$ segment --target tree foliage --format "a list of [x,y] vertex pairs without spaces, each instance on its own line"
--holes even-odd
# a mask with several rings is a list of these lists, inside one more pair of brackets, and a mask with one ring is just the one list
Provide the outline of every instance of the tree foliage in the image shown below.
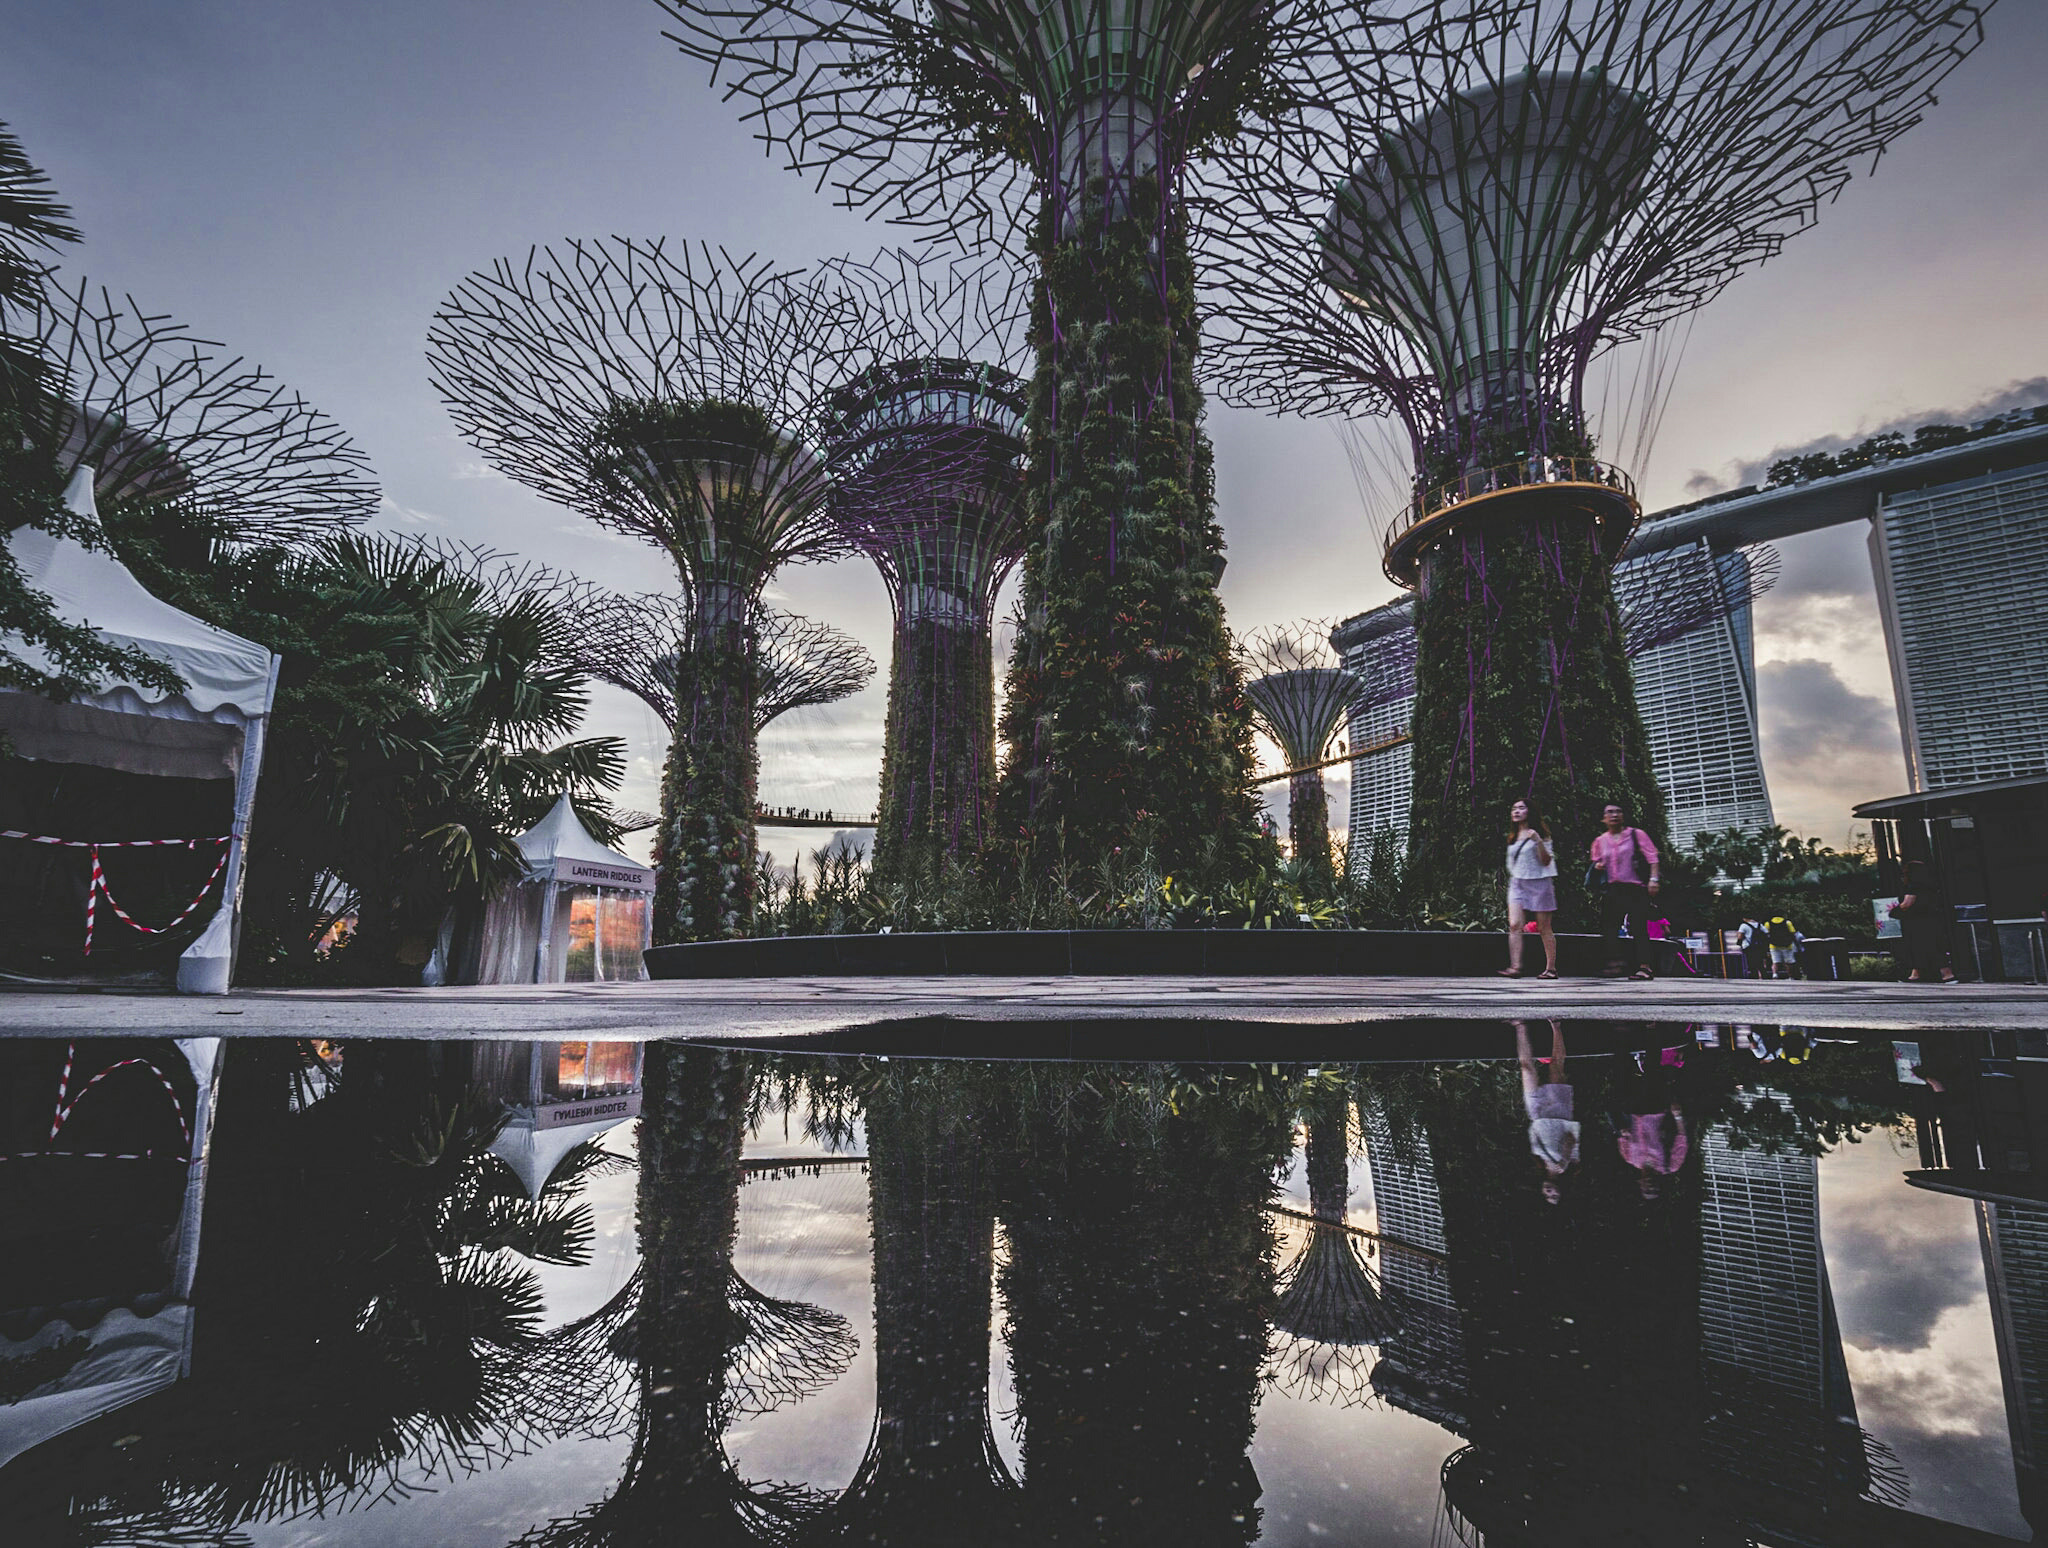
[[461,924],[473,924],[486,898],[524,868],[514,840],[567,790],[600,837],[613,833],[601,796],[624,776],[624,746],[615,738],[575,739],[588,696],[573,660],[577,623],[534,581],[496,566],[490,556],[402,540],[349,536],[305,552],[270,548],[196,571],[155,567],[139,548],[135,562],[159,595],[280,653],[283,662],[252,832],[243,949],[246,973],[298,979],[316,968],[316,946],[339,915],[354,911],[358,927],[336,964],[359,982],[395,982],[415,978],[451,909]]
[[1056,240],[1050,212],[1042,220],[1039,243],[1043,274],[1034,327],[1040,354],[1029,414],[1032,477],[1019,630],[1001,728],[1007,755],[998,796],[998,834],[1021,845],[1027,870],[1044,876],[1063,848],[1102,856],[1119,847],[1150,851],[1169,869],[1208,855],[1249,857],[1257,830],[1248,784],[1252,768],[1250,715],[1218,594],[1224,544],[1214,511],[1213,465],[1192,370],[1197,334],[1185,225],[1140,202],[1129,215],[1084,215],[1069,239]]

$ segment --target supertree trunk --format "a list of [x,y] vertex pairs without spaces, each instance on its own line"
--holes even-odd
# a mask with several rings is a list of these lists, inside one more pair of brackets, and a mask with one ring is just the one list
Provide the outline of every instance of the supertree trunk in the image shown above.
[[984,844],[995,783],[995,731],[992,639],[986,624],[927,619],[905,622],[895,633],[874,867],[878,881],[935,873],[949,860],[971,860]]
[[1292,775],[1289,780],[1289,833],[1293,857],[1298,864],[1326,876],[1333,870],[1333,864],[1325,783],[1320,769]]
[[1212,461],[1191,368],[1198,339],[1185,231],[1176,213],[1161,215],[1156,189],[1141,184],[1129,211],[1105,214],[1096,201],[1058,233],[1047,216],[1039,241],[1043,270],[1035,325],[1040,356],[1029,413],[1032,478],[1023,589],[1023,623],[1010,671],[1003,727],[1007,757],[997,804],[1001,834],[1023,839],[1028,863],[1043,870],[1065,851],[1092,857],[1126,847],[1149,852],[1162,868],[1248,846],[1255,831],[1249,713],[1217,590],[1224,544],[1215,518]]
[[756,663],[742,624],[713,625],[677,662],[676,725],[662,781],[654,929],[656,943],[729,938],[744,933],[752,916],[756,875],[758,756],[755,711]]
[[999,1525],[1011,1487],[992,1443],[988,1409],[995,1203],[985,1100],[972,1088],[977,1072],[939,1061],[895,1066],[865,1097],[874,1227],[877,1423],[872,1453],[842,1503],[852,1540],[894,1544],[956,1543],[971,1534],[985,1541]]
[[1425,559],[1417,604],[1417,701],[1441,712],[1416,715],[1410,863],[1420,899],[1489,913],[1501,907],[1506,812],[1517,799],[1530,800],[1558,836],[1560,908],[1580,925],[1592,924],[1581,880],[1585,842],[1599,830],[1606,803],[1621,803],[1632,824],[1662,838],[1665,812],[1633,686],[1608,565],[1583,517],[1533,511],[1514,521],[1469,525]]
[[745,1540],[733,1517],[730,1471],[722,1446],[727,1376],[743,1331],[731,1307],[728,1288],[738,1227],[740,1168],[750,1076],[745,1056],[662,1043],[649,1049],[640,1135],[639,1237],[645,1282],[632,1336],[641,1384],[642,1421],[633,1456],[630,1521],[613,1540],[657,1541],[657,1530],[695,1532],[699,1541]]
[[1066,1124],[1048,1115],[1027,1119],[1012,1194],[1002,1209],[1012,1252],[1003,1276],[1015,1389],[1022,1418],[1025,1508],[1039,1541],[1193,1545],[1246,1544],[1259,1537],[1259,1484],[1248,1454],[1266,1357],[1273,1284],[1273,1240],[1265,1209],[1292,1135],[1288,1124],[1217,1100],[1160,1120],[1151,1132],[1125,1139],[1109,1104],[1076,1090]]

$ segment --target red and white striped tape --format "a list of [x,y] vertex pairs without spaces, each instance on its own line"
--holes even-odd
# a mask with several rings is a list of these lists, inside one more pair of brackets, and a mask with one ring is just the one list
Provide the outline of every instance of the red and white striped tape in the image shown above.
[[161,926],[146,925],[136,920],[119,905],[107,884],[100,858],[100,846],[91,846],[91,875],[86,906],[85,954],[91,954],[95,925],[95,902],[102,895],[114,914],[135,930],[149,934],[167,933],[185,920],[204,902],[224,870],[228,856],[228,839],[217,839],[220,851],[213,869],[197,894],[173,919]]
[[180,838],[110,841],[73,840],[15,830],[0,830],[0,839],[11,839],[54,846],[92,849],[179,846],[194,848],[201,844],[226,844],[232,835],[208,836],[197,838]]
[[161,1159],[154,1152],[129,1153],[55,1151],[0,1153],[0,1160],[62,1155],[90,1159],[148,1160],[159,1159],[189,1160],[192,1143],[191,1123],[174,1086],[160,1067],[146,1058],[134,1056],[119,1060],[97,1072],[73,1096],[70,1087],[76,1060],[77,1043],[68,1041],[48,1139],[54,1142],[81,1102],[99,1084],[118,1071],[129,1066],[139,1066],[154,1075],[169,1101],[180,1128],[186,1156]]
[[[204,902],[226,866],[232,834],[205,837],[108,841],[75,840],[17,830],[0,830],[0,838],[90,851],[91,869],[86,906],[84,954],[89,955],[93,948],[98,900],[103,894],[110,909],[123,922],[141,933],[158,934],[169,932],[186,919]],[[169,923],[155,927],[138,922],[115,900],[107,884],[100,856],[101,849],[161,847],[184,847],[192,851],[209,844],[220,848],[215,866],[197,895]]]

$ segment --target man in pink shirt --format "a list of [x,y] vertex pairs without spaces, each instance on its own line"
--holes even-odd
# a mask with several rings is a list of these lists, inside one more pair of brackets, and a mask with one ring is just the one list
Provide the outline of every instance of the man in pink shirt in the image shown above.
[[1607,803],[1603,813],[1605,831],[1594,838],[1590,850],[1591,865],[1603,878],[1603,930],[1610,942],[1610,971],[1625,971],[1626,963],[1620,941],[1621,925],[1627,923],[1629,944],[1636,965],[1633,977],[1646,980],[1654,977],[1647,932],[1649,902],[1659,890],[1660,856],[1648,834],[1627,824],[1627,813],[1619,804]]

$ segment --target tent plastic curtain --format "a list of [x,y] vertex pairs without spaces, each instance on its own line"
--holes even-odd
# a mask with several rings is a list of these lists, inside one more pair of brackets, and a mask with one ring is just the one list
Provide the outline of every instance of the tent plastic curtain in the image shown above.
[[508,887],[490,901],[486,911],[477,983],[485,984],[534,983],[536,953],[538,949],[544,885],[536,882]]
[[607,981],[634,981],[646,978],[643,953],[651,937],[650,895],[634,891],[601,889],[598,900],[598,977]]

